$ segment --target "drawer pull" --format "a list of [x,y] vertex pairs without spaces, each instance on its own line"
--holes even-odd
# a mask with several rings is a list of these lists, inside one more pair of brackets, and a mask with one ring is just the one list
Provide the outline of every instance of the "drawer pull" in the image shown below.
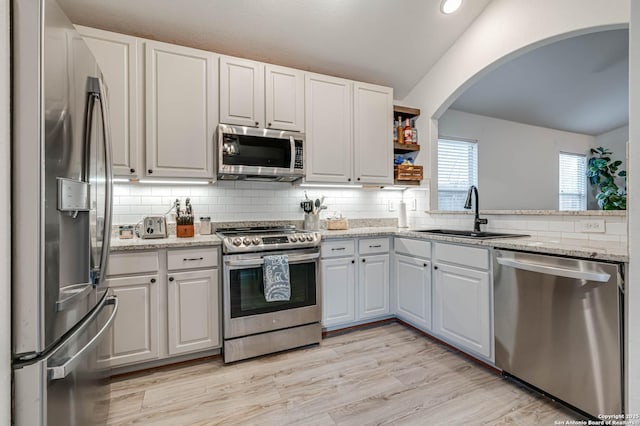
[[369,248],[379,248],[383,247],[379,244],[377,245],[369,245]]
[[203,257],[198,257],[200,258],[183,258],[183,261],[200,261],[204,259]]
[[333,248],[330,250],[334,251],[337,251],[346,250],[346,247],[340,247],[338,248]]

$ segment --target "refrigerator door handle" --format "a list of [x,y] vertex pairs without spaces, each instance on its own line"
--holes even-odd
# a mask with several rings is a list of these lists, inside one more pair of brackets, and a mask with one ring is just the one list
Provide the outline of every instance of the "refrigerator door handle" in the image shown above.
[[93,313],[89,319],[84,323],[87,324],[95,320],[106,306],[113,305],[113,310],[107,321],[94,337],[81,349],[77,352],[62,365],[50,367],[47,368],[47,373],[49,380],[55,380],[62,379],[69,375],[81,361],[85,354],[93,350],[94,347],[99,344],[111,326],[117,313],[118,307],[118,299],[114,296],[108,296],[105,300],[102,306]]
[[113,180],[112,147],[110,130],[109,113],[106,88],[102,80],[99,78],[98,83],[99,89],[98,98],[100,106],[103,129],[105,157],[106,186],[105,193],[106,201],[104,226],[100,267],[98,282],[103,281],[106,277],[106,272],[110,245],[112,221],[112,202]]

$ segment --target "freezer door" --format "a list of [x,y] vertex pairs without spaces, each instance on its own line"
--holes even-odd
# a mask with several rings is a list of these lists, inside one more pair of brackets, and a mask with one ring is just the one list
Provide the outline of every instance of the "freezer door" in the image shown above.
[[109,384],[108,371],[98,369],[95,362],[97,346],[108,333],[117,312],[117,299],[112,296],[105,296],[94,312],[49,356],[35,363],[14,370],[15,394],[15,407],[14,420],[16,425],[42,425],[46,426],[69,425],[105,425],[108,412]]

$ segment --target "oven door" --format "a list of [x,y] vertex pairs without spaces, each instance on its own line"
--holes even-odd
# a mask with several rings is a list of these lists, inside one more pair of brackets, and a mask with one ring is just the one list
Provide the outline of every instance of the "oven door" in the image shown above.
[[[322,319],[319,301],[320,294],[317,283],[317,275],[319,248],[282,252],[254,253],[224,256],[224,338],[228,339],[318,322]],[[264,295],[263,270],[264,256],[288,254],[291,292],[290,301],[267,302]]]

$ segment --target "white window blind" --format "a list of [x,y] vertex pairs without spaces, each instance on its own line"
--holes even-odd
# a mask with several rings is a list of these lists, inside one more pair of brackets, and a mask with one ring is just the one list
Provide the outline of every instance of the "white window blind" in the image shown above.
[[458,140],[442,138],[438,140],[438,209],[443,210],[463,210],[468,189],[472,185],[477,185],[477,175],[478,171],[477,162],[477,143],[473,141]]
[[586,188],[587,184],[586,169],[586,155],[563,153],[561,152],[559,156],[559,210],[586,210]]

